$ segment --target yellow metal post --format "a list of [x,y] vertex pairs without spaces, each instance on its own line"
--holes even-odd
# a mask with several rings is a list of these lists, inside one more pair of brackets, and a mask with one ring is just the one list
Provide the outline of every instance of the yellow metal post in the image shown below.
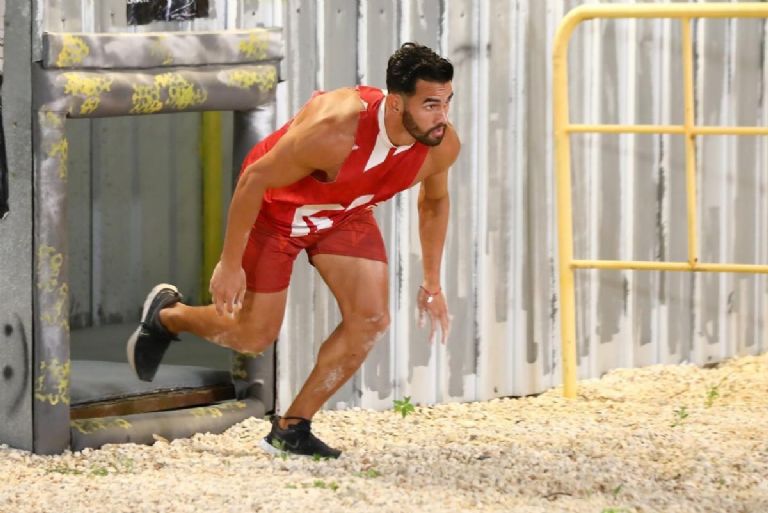
[[201,302],[206,305],[211,299],[208,290],[210,277],[221,253],[223,237],[223,212],[222,208],[223,200],[221,124],[221,112],[203,112],[202,117],[201,142],[201,152],[203,183],[203,266],[201,278]]
[[570,135],[567,130],[569,122],[568,89],[568,71],[567,67],[568,43],[573,25],[562,24],[558,31],[553,55],[554,69],[554,110],[555,163],[556,171],[557,204],[559,259],[560,301],[563,378],[564,396],[570,398],[576,397],[577,388],[577,355],[576,340],[574,271],[571,265],[573,254],[572,198],[570,168]]
[[682,47],[684,94],[684,114],[686,169],[687,211],[688,233],[688,261],[692,268],[698,264],[697,221],[696,209],[697,205],[696,192],[696,141],[693,131],[695,123],[694,100],[693,53],[690,18],[681,19],[682,27]]

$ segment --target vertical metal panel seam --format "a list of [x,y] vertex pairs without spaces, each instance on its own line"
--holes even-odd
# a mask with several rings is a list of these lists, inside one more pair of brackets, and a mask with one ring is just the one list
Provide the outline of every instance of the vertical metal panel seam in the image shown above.
[[[657,235],[661,249],[659,257],[661,261],[672,257],[671,233],[672,229],[671,214],[671,197],[672,196],[670,166],[672,151],[672,136],[658,136],[657,146],[658,156],[656,162],[659,175],[659,187],[663,189],[658,215]],[[670,53],[672,44],[671,29],[672,21],[666,18],[659,23],[656,35],[660,40],[658,46],[660,50],[656,65],[658,74],[661,78],[661,85],[658,90],[658,99],[654,102],[658,111],[658,118],[661,123],[671,123],[669,118],[671,103],[669,98],[671,91],[670,77],[671,65]],[[659,317],[659,339],[655,345],[652,359],[656,362],[665,362],[670,347],[669,342],[669,320],[674,301],[672,288],[668,279],[664,293],[659,300],[659,307],[664,309]]]
[[[734,238],[732,229],[734,212],[731,208],[735,194],[735,187],[733,181],[738,178],[734,160],[735,137],[725,137],[724,142],[725,149],[723,157],[723,185],[720,189],[720,203],[724,207],[720,209],[720,228],[724,236],[722,240],[729,243],[720,245],[719,258],[720,263],[734,261],[730,255]],[[724,50],[726,67],[725,86],[726,97],[723,103],[723,116],[722,123],[731,124],[735,121],[734,111],[735,103],[734,97],[735,93],[734,88],[735,74],[733,64],[736,34],[733,18],[727,18],[726,26],[725,46]],[[734,275],[721,273],[716,275],[720,282],[720,299],[718,307],[718,314],[722,319],[716,340],[720,341],[718,349],[722,357],[722,350],[729,338],[730,325],[733,321],[730,313],[735,285]]]
[[[527,12],[527,4],[519,0],[515,0],[515,20],[514,31],[510,31],[511,44],[514,49],[511,61],[513,79],[515,87],[511,89],[513,107],[510,111],[510,126],[514,127],[512,138],[513,157],[510,161],[510,168],[514,175],[512,192],[514,201],[512,218],[517,221],[511,226],[516,228],[522,226],[524,214],[524,186],[525,181],[522,144],[524,137],[522,127],[525,111],[524,101],[527,96],[526,80],[524,32],[521,28]],[[507,359],[510,369],[517,369],[519,343],[525,336],[524,309],[527,299],[524,294],[522,277],[524,242],[524,229],[515,229],[510,241],[511,245],[510,254],[513,258],[510,288],[506,294],[511,297],[508,305],[510,322],[511,344]],[[518,394],[523,387],[522,378],[513,370],[508,381],[508,394]]]
[[478,46],[478,64],[475,78],[479,108],[476,111],[475,118],[478,138],[477,157],[475,162],[477,185],[475,199],[476,218],[474,271],[476,276],[474,283],[473,313],[474,317],[474,358],[473,367],[475,375],[472,400],[486,399],[479,386],[483,381],[481,374],[481,357],[480,353],[483,334],[487,337],[490,330],[483,330],[483,308],[494,308],[495,293],[485,304],[482,297],[489,297],[488,291],[483,290],[486,294],[481,294],[481,289],[485,288],[486,276],[483,256],[488,243],[487,218],[488,212],[486,208],[482,208],[487,202],[489,172],[488,167],[489,140],[488,129],[489,98],[487,86],[490,82],[489,77],[489,52],[494,51],[490,46],[490,10],[484,2],[475,3],[476,17],[476,34]]
[[[402,361],[408,362],[408,348],[400,341],[401,335],[404,342],[408,339],[407,334],[408,321],[403,319],[402,310],[407,317],[408,309],[401,304],[409,305],[406,298],[409,290],[408,269],[408,262],[410,254],[410,212],[409,191],[405,191],[397,196],[395,206],[397,215],[396,224],[399,240],[396,265],[399,266],[393,271],[399,274],[401,278],[396,282],[398,288],[393,296],[394,300],[391,308],[394,313],[390,330],[395,334],[392,338],[391,363],[393,380],[392,387],[392,399],[403,398],[403,390],[407,390],[408,386],[403,382],[407,380],[408,371],[401,379],[400,368]],[[398,43],[411,40],[411,28],[410,9],[402,9],[402,3],[410,0],[400,0],[397,2],[398,8],[397,25],[399,28]]]
[[[356,43],[354,46],[356,53],[354,61],[355,63],[355,78],[357,84],[362,84],[364,74],[368,73],[369,66],[367,48],[367,28],[368,2],[363,0],[359,0],[355,1]],[[364,383],[362,378],[363,364],[351,378],[352,390],[352,404],[360,408],[363,397],[364,391]]]
[[[637,226],[634,211],[636,197],[637,171],[636,159],[639,135],[633,134],[623,137],[624,141],[620,140],[618,146],[621,153],[632,156],[621,160],[621,178],[620,185],[622,197],[621,201],[623,208],[620,226],[619,257],[632,260],[634,256],[634,231]],[[618,69],[620,90],[619,95],[618,122],[636,123],[637,101],[637,72],[638,46],[637,35],[638,31],[636,18],[624,21],[629,25],[625,28],[627,36],[620,39],[625,44],[619,45],[619,64]],[[622,275],[622,282],[626,288],[626,296],[624,300],[624,309],[619,320],[619,333],[624,333],[628,335],[625,340],[620,334],[616,345],[625,344],[629,346],[626,351],[618,350],[619,365],[623,367],[632,367],[636,353],[635,340],[636,313],[635,306],[638,301],[636,286],[636,272],[624,271]],[[626,94],[625,102],[620,99],[622,93]],[[624,30],[617,30],[617,35],[623,34]],[[624,87],[620,86],[624,81]]]
[[98,313],[101,308],[102,297],[100,292],[101,288],[103,267],[100,255],[102,226],[101,211],[102,204],[101,197],[101,167],[93,164],[100,164],[101,156],[101,147],[96,142],[96,138],[100,136],[101,128],[103,121],[94,119],[91,124],[91,195],[92,199],[91,206],[91,223],[92,231],[91,235],[92,261],[91,277],[92,291],[91,324],[95,326],[99,324],[99,317]]
[[446,35],[447,31],[447,8],[445,0],[439,0],[439,5],[440,21],[438,25],[438,35],[437,39],[439,42],[438,54],[445,55],[447,52],[448,48]]
[[[542,363],[549,369],[550,375],[544,377],[550,387],[559,374],[558,369],[560,349],[560,334],[557,328],[560,324],[556,322],[557,317],[559,296],[558,263],[555,255],[558,247],[558,241],[554,176],[554,156],[553,137],[546,137],[544,146],[545,150],[545,163],[546,174],[545,187],[548,216],[546,227],[549,236],[545,238],[548,257],[547,268],[549,274],[547,296],[548,311],[545,318],[549,324],[547,328],[550,347],[550,354],[539,354],[537,359],[542,359]],[[546,10],[548,14],[545,22],[547,35],[544,46],[546,58],[553,54],[553,46],[555,34],[559,24],[564,15],[562,2],[558,2]],[[553,134],[554,130],[553,102],[553,66],[544,66],[547,95],[545,110],[545,134]],[[544,360],[549,357],[551,362],[548,366]]]
[[317,63],[316,84],[315,89],[321,89],[325,88],[325,26],[326,0],[317,0],[316,7],[317,26],[316,31],[316,49]]
[[[601,158],[598,150],[602,136],[596,134],[592,134],[587,137],[588,145],[587,195],[586,200],[588,204],[585,222],[589,234],[586,250],[590,255],[597,254],[598,242],[598,230],[594,229],[599,219],[599,206],[593,198],[600,183],[600,176]],[[598,319],[597,302],[599,281],[598,272],[587,270],[584,282],[588,289],[585,297],[588,304],[588,322],[583,331],[586,336],[585,344],[586,376],[595,374],[595,355],[599,347],[597,334]],[[589,25],[589,40],[590,54],[595,64],[595,69],[589,78],[589,111],[594,122],[601,122],[598,116],[600,109],[598,77],[602,76],[602,47],[600,33],[602,20],[596,20]]]
[[[42,34],[44,30],[46,0],[33,0],[30,4],[30,8],[32,11],[32,61],[35,62],[42,60]],[[19,0],[22,2],[25,0]]]
[[97,18],[95,14],[95,9],[94,0],[83,0],[81,11],[82,21],[82,30],[85,32],[96,32],[95,21]]
[[[401,309],[401,302],[407,290],[405,286],[405,263],[408,256],[405,252],[409,246],[408,242],[403,243],[404,239],[408,237],[408,227],[404,222],[403,212],[408,206],[409,191],[404,191],[394,199],[394,227],[396,247],[392,252],[395,259],[395,266],[390,266],[390,275],[395,277],[390,282],[390,302],[391,322],[389,330],[391,334],[389,342],[391,346],[389,356],[392,382],[391,387],[391,400],[401,397],[401,388],[399,376],[399,355],[397,339],[400,332],[401,317],[399,313]],[[396,0],[395,25],[397,46],[406,39],[404,35],[409,27],[409,20],[405,19],[401,3],[407,0]]]
[[130,169],[131,173],[131,184],[130,201],[128,205],[129,229],[128,238],[122,242],[130,246],[126,249],[131,256],[130,261],[137,262],[141,262],[141,256],[143,252],[143,238],[141,235],[142,223],[146,221],[146,217],[143,214],[139,199],[141,184],[141,177],[139,161],[139,138],[138,119],[133,118],[131,122],[130,139],[129,143],[132,148]]
[[89,208],[90,212],[88,217],[89,227],[88,233],[89,233],[88,241],[91,257],[88,280],[89,284],[89,299],[88,312],[90,312],[90,325],[93,326],[95,322],[95,287],[93,267],[94,263],[93,255],[95,254],[96,248],[94,238],[95,229],[94,222],[94,206],[95,202],[94,185],[94,146],[93,142],[95,137],[94,132],[94,120],[88,120],[89,153],[88,157],[89,167],[89,172],[88,176],[89,184]]
[[369,72],[368,67],[369,63],[367,58],[368,54],[367,49],[368,46],[367,41],[368,34],[367,27],[367,22],[369,14],[368,9],[368,2],[364,0],[357,0],[356,4],[357,42],[356,47],[357,53],[355,62],[356,66],[356,71],[355,75],[357,80],[357,84],[363,84],[366,79]]

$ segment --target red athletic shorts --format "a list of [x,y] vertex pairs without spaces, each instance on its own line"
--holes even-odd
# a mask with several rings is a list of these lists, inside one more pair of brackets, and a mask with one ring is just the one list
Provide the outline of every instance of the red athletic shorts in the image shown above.
[[359,212],[326,230],[301,237],[292,237],[280,233],[266,221],[258,219],[251,231],[242,262],[247,278],[247,290],[254,292],[278,292],[288,287],[294,262],[300,250],[306,250],[311,264],[313,255],[322,254],[342,255],[387,262],[386,252],[382,236],[371,210],[365,207]]

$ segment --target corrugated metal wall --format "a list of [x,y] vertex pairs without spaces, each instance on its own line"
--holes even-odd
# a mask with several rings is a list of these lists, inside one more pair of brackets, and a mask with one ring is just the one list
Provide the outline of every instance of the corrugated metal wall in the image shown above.
[[[4,24],[0,24],[0,69],[2,69],[2,65],[4,61],[5,34],[5,29]],[[5,0],[0,0],[0,19],[5,20]]]
[[[431,345],[415,323],[413,298],[421,278],[414,191],[402,194],[377,212],[390,252],[392,327],[357,375],[327,405],[390,408],[394,397],[409,395],[417,402],[462,401],[539,392],[560,382],[558,310],[551,125],[551,49],[554,32],[563,14],[584,1],[564,0],[319,0],[227,2],[212,2],[214,19],[184,24],[155,24],[140,30],[185,30],[231,28],[263,24],[284,26],[288,56],[278,100],[279,123],[297,110],[315,89],[365,83],[382,87],[387,56],[402,42],[413,39],[432,46],[456,64],[455,101],[451,117],[463,141],[463,151],[451,174],[452,210],[444,267],[444,286],[455,318],[447,346]],[[98,322],[136,311],[150,282],[172,278],[193,292],[200,287],[194,268],[199,264],[199,238],[193,219],[199,217],[199,165],[196,151],[197,117],[140,118],[73,122],[72,183],[83,202],[73,201],[73,233],[83,244],[71,262],[87,280],[71,289],[84,307],[72,313]],[[764,277],[627,271],[582,271],[577,278],[577,312],[581,377],[598,376],[610,368],[685,361],[706,362],[765,349],[766,284]],[[576,257],[681,260],[687,258],[683,146],[680,136],[574,136],[573,142]],[[683,115],[679,25],[670,21],[588,22],[577,30],[571,46],[571,112],[574,122],[680,123]],[[768,263],[765,138],[712,137],[701,140],[699,187],[701,259],[745,263]],[[711,124],[765,124],[765,25],[764,21],[697,21],[695,31],[698,121]],[[336,303],[303,257],[295,268],[288,313],[279,345],[278,394],[283,405],[295,394],[311,368],[318,346],[339,320]],[[45,11],[44,26],[50,30],[124,30],[125,1],[69,0]],[[125,240],[142,242],[128,252]],[[109,232],[111,217],[121,228]]]

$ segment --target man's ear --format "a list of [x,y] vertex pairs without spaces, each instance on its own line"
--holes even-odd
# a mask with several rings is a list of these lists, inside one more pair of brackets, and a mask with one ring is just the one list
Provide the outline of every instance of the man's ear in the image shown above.
[[397,112],[402,112],[403,108],[403,99],[401,95],[397,94],[390,94],[387,96],[388,106],[392,111]]

